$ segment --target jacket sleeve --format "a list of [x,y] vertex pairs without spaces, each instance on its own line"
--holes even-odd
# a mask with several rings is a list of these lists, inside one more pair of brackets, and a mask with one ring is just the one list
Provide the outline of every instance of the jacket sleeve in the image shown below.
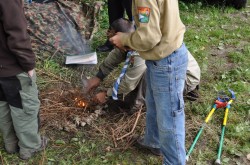
[[26,72],[33,69],[35,66],[35,56],[32,50],[31,45],[30,38],[27,32],[27,24],[23,9],[22,2],[22,0],[5,0],[0,2],[1,4],[1,17],[3,23],[3,27],[7,36],[7,45],[10,51],[16,58],[19,64],[23,69]]
[[[140,0],[136,2],[134,6],[133,5],[135,24],[136,22],[136,31],[132,33],[123,33],[122,36],[121,41],[124,46],[128,46],[134,50],[141,51],[147,51],[151,49],[160,42],[162,35],[160,27],[160,12],[157,1],[155,0]],[[148,18],[148,22],[146,21],[147,22],[140,21],[140,19],[143,13],[142,13],[145,8],[148,12],[149,11],[148,15],[146,14]]]

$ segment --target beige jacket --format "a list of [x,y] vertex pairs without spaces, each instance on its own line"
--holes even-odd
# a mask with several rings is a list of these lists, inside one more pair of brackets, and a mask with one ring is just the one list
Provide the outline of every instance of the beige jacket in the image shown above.
[[122,44],[131,48],[135,50],[139,53],[141,57],[147,60],[159,60],[169,55],[173,52],[180,47],[183,42],[184,35],[185,31],[185,27],[182,22],[179,15],[179,11],[178,0],[133,0],[132,10],[135,23],[137,28],[135,32],[127,34],[124,33],[122,36]]

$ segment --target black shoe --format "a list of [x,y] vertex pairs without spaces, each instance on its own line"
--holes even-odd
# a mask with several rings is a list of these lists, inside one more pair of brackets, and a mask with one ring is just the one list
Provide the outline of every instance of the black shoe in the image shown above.
[[198,87],[197,86],[194,90],[187,93],[185,97],[184,95],[185,98],[191,101],[196,101],[199,97]]
[[122,102],[122,97],[124,97],[120,94],[118,94],[118,100],[113,100],[111,96],[109,97],[108,98],[107,103],[106,101],[107,109],[108,111],[117,113],[124,112],[122,111],[126,105],[125,104],[123,100]]
[[105,43],[102,45],[98,47],[97,48],[96,50],[100,52],[106,52],[110,51],[115,47],[110,43],[111,42],[107,39]]
[[108,52],[112,50],[114,48],[112,47],[114,46],[105,44],[103,45],[102,45],[98,47],[97,48],[96,50],[100,52]]
[[158,156],[162,156],[161,150],[158,148],[156,148],[150,147],[144,144],[143,141],[144,139],[143,138],[139,138],[136,140],[136,144],[134,144],[143,149],[147,149],[148,150],[154,155]]

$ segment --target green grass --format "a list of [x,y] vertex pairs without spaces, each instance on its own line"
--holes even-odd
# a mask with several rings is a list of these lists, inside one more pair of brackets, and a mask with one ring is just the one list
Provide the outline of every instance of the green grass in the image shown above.
[[[200,7],[200,5],[189,5],[181,4],[182,12],[183,13],[182,18],[187,26],[187,29],[185,41],[191,52],[196,58],[201,67],[202,74],[201,87],[202,102],[198,104],[195,108],[189,110],[188,103],[186,109],[189,116],[195,116],[200,119],[205,119],[206,116],[211,108],[212,102],[216,96],[217,92],[222,90],[225,91],[229,88],[235,91],[237,97],[230,110],[229,115],[228,122],[226,127],[225,140],[223,148],[222,160],[223,164],[247,164],[246,156],[249,152],[250,148],[249,115],[249,99],[250,93],[249,70],[250,58],[249,47],[250,35],[249,28],[245,28],[250,25],[245,16],[249,13],[249,8],[244,10],[239,11],[229,8],[227,8],[223,11],[217,8],[209,7]],[[198,146],[203,142],[198,142],[198,143],[192,154],[192,159],[190,164],[210,164],[212,159],[216,159],[216,155],[219,139],[221,122],[224,114],[223,110],[214,114],[212,120],[208,124],[208,128],[216,132],[205,132],[200,138],[206,142],[205,146]],[[187,142],[187,147],[191,145],[192,139]],[[213,137],[211,140],[210,133]],[[194,133],[192,137],[196,137]]]
[[[201,3],[195,4],[185,4],[181,2],[180,5],[182,19],[187,28],[185,36],[185,42],[188,48],[200,65],[202,73],[200,91],[200,99],[195,102],[186,102],[186,149],[188,150],[199,128],[206,117],[219,91],[226,91],[230,88],[236,93],[236,99],[232,104],[229,114],[226,129],[222,157],[222,164],[227,165],[243,165],[249,163],[245,156],[250,153],[250,55],[250,25],[249,18],[250,12],[249,8],[244,9],[239,11],[231,8],[225,8],[225,10],[210,6],[205,6]],[[50,138],[49,146],[46,150],[28,161],[21,161],[16,155],[8,155],[2,147],[0,150],[0,164],[25,164],[72,165],[70,164],[99,165],[105,164],[112,165],[129,165],[133,164],[138,165],[145,164],[154,165],[161,164],[161,159],[141,151],[133,146],[124,151],[118,150],[108,151],[109,147],[114,148],[113,140],[99,135],[94,127],[88,126],[79,130],[77,134],[72,134],[58,130],[42,129],[42,134],[47,134]],[[190,160],[187,164],[194,164],[198,165],[213,164],[217,155],[217,151],[221,130],[221,124],[224,114],[224,110],[218,110],[214,114],[201,136],[191,155]],[[37,69],[39,74],[38,81],[39,90],[44,90],[49,87],[53,87],[54,82],[50,82],[52,73],[52,80],[60,82],[73,82],[77,86],[80,80],[80,74],[76,67],[68,67],[61,65],[61,60],[56,58],[49,58],[52,55],[48,54],[48,59],[42,59],[38,61]],[[92,47],[95,48],[105,42],[106,38],[105,34],[108,27],[108,18],[106,5],[104,5],[98,18],[99,25],[99,29],[93,38]],[[104,116],[94,123],[97,126],[108,124],[113,116]],[[103,59],[108,53],[98,54],[99,59]],[[92,75],[96,72],[91,71],[88,75]],[[139,127],[137,131],[144,128]]]

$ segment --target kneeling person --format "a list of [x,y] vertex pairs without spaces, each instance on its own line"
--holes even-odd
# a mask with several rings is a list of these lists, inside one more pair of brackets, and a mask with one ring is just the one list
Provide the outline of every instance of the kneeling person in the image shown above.
[[[122,101],[120,107],[127,109],[136,110],[144,105],[145,97],[146,84],[145,77],[145,73],[146,69],[145,60],[141,58],[137,52],[134,52],[131,58],[131,62],[124,76],[121,80],[119,87],[118,92]],[[99,70],[96,76],[84,81],[85,92],[87,93],[91,90],[97,88],[104,79],[106,77],[115,69],[122,63],[125,61],[127,52],[124,52],[115,47],[104,60],[102,64],[100,65]],[[191,100],[195,100],[199,97],[197,92],[200,81],[200,69],[198,64],[189,51],[188,53],[188,63],[186,80],[185,82],[184,97]],[[128,20],[122,18],[113,22],[111,26],[111,30],[108,32],[108,36],[111,37],[117,32],[130,32],[134,31],[134,27],[133,23]],[[95,99],[101,104],[106,102],[109,97],[111,100],[112,92],[112,88],[107,89],[109,90],[96,94]]]

